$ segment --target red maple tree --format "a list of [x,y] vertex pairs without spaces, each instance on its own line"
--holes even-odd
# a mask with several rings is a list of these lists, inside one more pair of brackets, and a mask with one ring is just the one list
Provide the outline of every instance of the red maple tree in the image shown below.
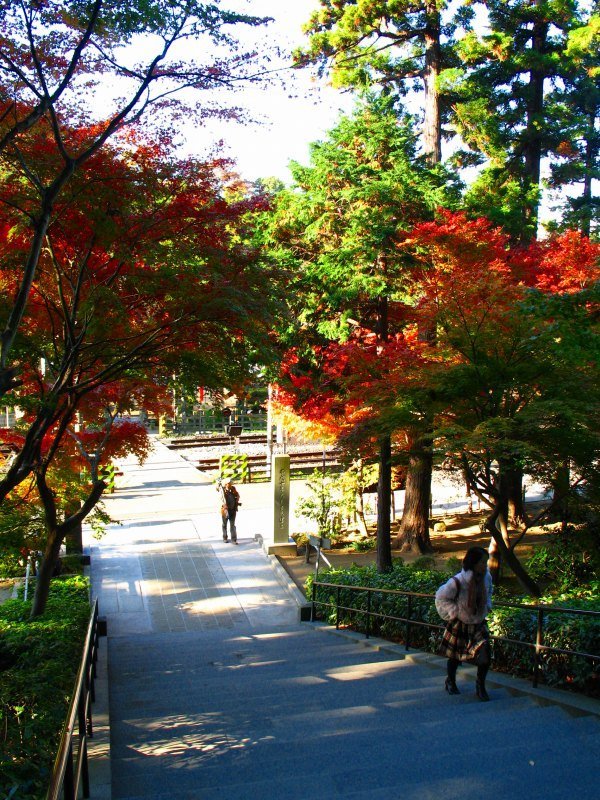
[[[175,161],[165,144],[136,140],[115,150],[103,149],[87,162],[55,208],[56,215],[47,231],[23,320],[25,324],[14,344],[21,366],[19,385],[7,398],[25,411],[23,444],[0,482],[0,498],[4,498],[32,473],[46,514],[48,537],[33,613],[43,607],[45,589],[64,536],[94,507],[105,486],[97,471],[117,441],[125,447],[127,429],[114,424],[114,415],[143,394],[145,404],[157,397],[184,362],[186,371],[205,386],[232,385],[244,375],[249,352],[244,342],[263,348],[269,346],[269,303],[259,279],[267,277],[245,235],[245,215],[263,201],[233,194],[231,201],[225,199],[226,162]],[[59,520],[48,479],[62,453],[75,460],[101,441],[103,447],[94,451],[89,492],[78,511]],[[4,214],[1,247],[5,256],[0,281],[7,288],[3,314],[10,315],[10,287],[16,285],[22,247],[28,244],[8,212]],[[14,201],[26,207],[28,196],[11,189]],[[83,420],[84,430],[75,436],[76,414]],[[142,446],[132,428],[129,447]]]

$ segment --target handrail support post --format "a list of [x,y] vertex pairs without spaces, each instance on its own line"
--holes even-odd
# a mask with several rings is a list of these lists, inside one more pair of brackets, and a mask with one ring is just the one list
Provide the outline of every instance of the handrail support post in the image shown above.
[[544,612],[542,608],[538,606],[537,617],[536,644],[534,651],[534,660],[533,687],[537,688],[539,679],[540,665],[540,660],[541,648],[543,644],[543,628]]

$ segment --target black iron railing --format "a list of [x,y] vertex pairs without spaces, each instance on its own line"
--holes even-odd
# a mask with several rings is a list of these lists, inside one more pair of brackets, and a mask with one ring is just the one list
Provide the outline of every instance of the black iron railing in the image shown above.
[[[366,616],[365,635],[368,639],[372,632],[372,619],[389,620],[404,624],[404,643],[406,652],[410,649],[412,630],[414,626],[443,631],[445,626],[441,624],[417,618],[413,615],[414,601],[427,601],[432,605],[436,596],[424,593],[331,583],[314,580],[312,586],[311,609],[311,621],[315,620],[315,610],[317,606],[335,609],[336,629],[340,627],[340,615],[342,611]],[[546,615],[561,614],[578,617],[596,618],[600,622],[600,612],[588,610],[567,608],[547,605],[534,605],[503,602],[497,602],[494,608],[509,608],[526,611],[537,615],[535,641],[527,641],[499,636],[491,636],[492,641],[516,646],[531,650],[533,675],[532,682],[534,687],[538,686],[542,654],[552,654],[579,657],[590,660],[600,666],[600,653],[589,653],[572,649],[555,647],[544,644],[544,623]],[[397,596],[406,598],[406,615],[404,616],[373,608],[373,597],[381,598]],[[341,591],[363,597],[366,601],[358,605],[341,605]],[[335,602],[317,599],[317,587],[335,590]]]
[[87,742],[93,735],[91,703],[95,700],[95,682],[99,634],[98,606],[97,599],[94,604],[88,628],[81,661],[63,730],[47,795],[45,800],[57,800],[62,797],[66,800],[76,800],[79,796],[80,786],[84,798],[88,798],[90,794]]

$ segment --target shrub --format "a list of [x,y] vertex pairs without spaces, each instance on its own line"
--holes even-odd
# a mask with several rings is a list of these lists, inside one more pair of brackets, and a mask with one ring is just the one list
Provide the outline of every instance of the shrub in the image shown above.
[[433,556],[423,555],[416,559],[415,560],[412,565],[414,569],[423,570],[427,570],[435,568],[435,559]]
[[0,760],[0,793],[16,800],[30,800],[45,796],[49,779],[82,653],[83,642],[90,616],[89,587],[87,580],[80,576],[52,581],[46,612],[34,620],[29,619],[31,604],[20,599],[9,600],[0,606],[0,720],[3,744]]
[[[421,568],[420,564],[407,565],[395,562],[393,571],[383,574],[377,573],[374,564],[362,567],[355,565],[349,570],[332,569],[320,574],[319,581],[351,587],[361,586],[376,589],[391,589],[432,595],[448,577],[448,572]],[[544,644],[555,648],[570,649],[592,654],[600,654],[600,619],[551,612],[544,615]],[[593,695],[600,694],[600,662],[589,659],[550,653],[541,656],[541,677],[547,684],[584,691]],[[496,593],[496,604],[488,618],[491,634],[521,642],[536,642],[537,613],[534,609],[506,607],[501,605],[504,598],[502,590]],[[406,642],[407,623],[391,617],[408,617],[409,598],[402,595],[390,595],[375,591],[370,593],[370,608],[372,613],[385,615],[387,619],[371,618],[370,631],[395,641]],[[410,646],[436,652],[439,646],[443,624],[436,612],[433,598],[413,598],[409,614],[412,620],[438,626],[431,628],[414,624],[410,626]],[[526,597],[520,599],[523,604],[531,605],[540,604],[600,611],[599,584],[595,582],[555,596],[549,595],[536,600]],[[513,674],[532,676],[532,649],[517,644],[494,642],[494,668]],[[339,605],[351,610],[340,610],[340,624],[364,632],[367,628],[367,592],[356,593],[342,587],[339,591]],[[330,587],[317,587],[316,600],[330,605],[317,606],[317,612],[332,625],[336,622],[336,602],[338,590]],[[307,597],[312,598],[313,575],[307,578]]]
[[462,560],[454,555],[446,560],[443,569],[451,574],[456,574],[462,570]]
[[365,538],[353,541],[351,545],[351,549],[357,552],[368,552],[376,548],[377,542],[376,538],[372,537],[373,538]]
[[317,535],[323,537],[329,537],[339,532],[340,494],[336,479],[324,474],[319,470],[314,470],[305,483],[309,494],[299,500],[296,505],[296,513],[314,521],[317,528]]
[[568,526],[565,531],[560,530],[554,533],[547,544],[537,549],[527,564],[528,571],[534,579],[548,583],[555,591],[567,591],[576,586],[586,586],[590,581],[598,580],[600,573],[600,525],[591,522],[583,527]]

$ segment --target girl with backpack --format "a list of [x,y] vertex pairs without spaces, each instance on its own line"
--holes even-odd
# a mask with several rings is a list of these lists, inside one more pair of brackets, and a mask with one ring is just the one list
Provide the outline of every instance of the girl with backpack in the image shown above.
[[457,668],[461,662],[470,662],[477,665],[476,693],[479,700],[486,701],[490,699],[485,687],[485,681],[491,660],[489,633],[486,622],[487,615],[491,609],[492,587],[492,578],[487,567],[488,551],[481,547],[475,546],[468,549],[464,557],[461,571],[451,578],[437,590],[435,598],[436,608],[439,614],[447,623],[439,652],[448,658],[445,688],[448,693],[453,695],[460,694],[456,681]]

